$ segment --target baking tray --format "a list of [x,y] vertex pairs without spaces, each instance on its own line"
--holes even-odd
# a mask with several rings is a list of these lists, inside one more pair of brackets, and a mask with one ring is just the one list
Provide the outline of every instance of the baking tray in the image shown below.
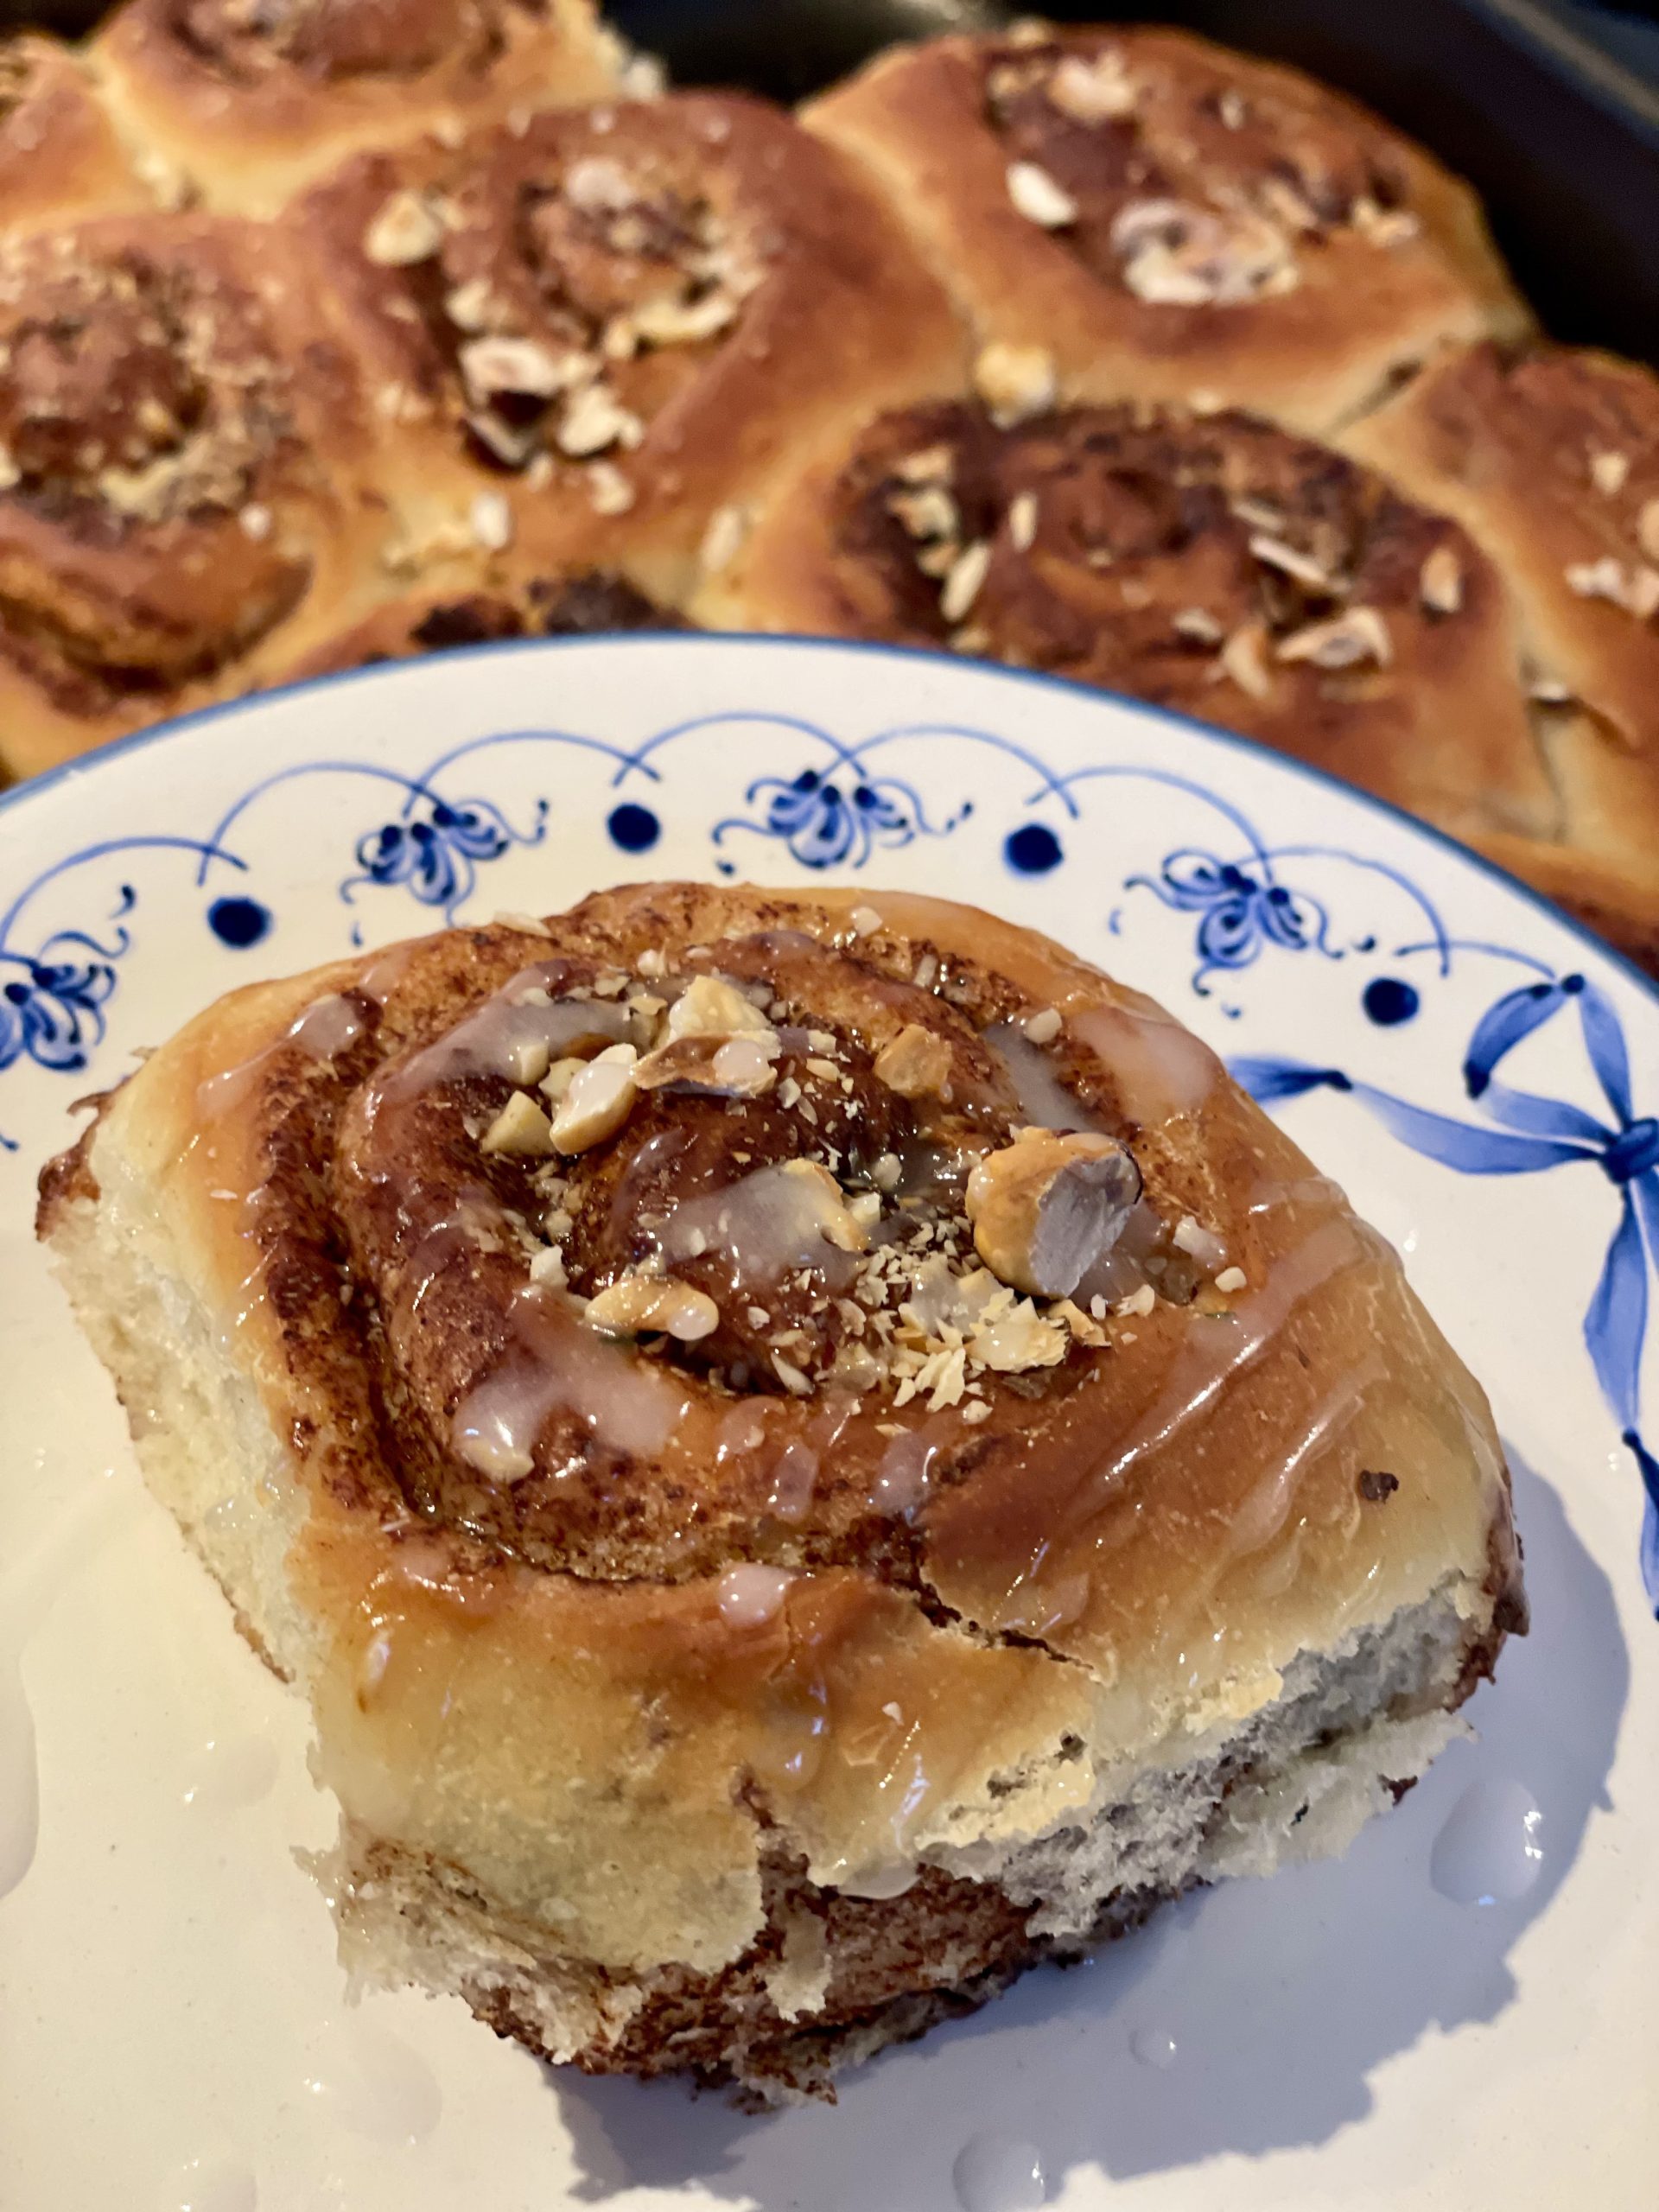
[[[1158,20],[1185,25],[1243,48],[1293,62],[1371,105],[1471,180],[1484,196],[1498,242],[1545,325],[1560,339],[1605,346],[1653,361],[1659,356],[1659,90],[1584,35],[1581,10],[1569,16],[1542,0],[1389,0],[1381,8],[1341,0],[1166,0],[1135,10],[1060,0],[1043,11],[1056,20]],[[741,84],[790,102],[822,87],[893,40],[995,26],[1023,11],[979,0],[614,0],[606,12],[637,44],[663,55],[678,82]],[[81,0],[0,0],[0,22],[43,22],[71,35],[89,27],[103,10]]]

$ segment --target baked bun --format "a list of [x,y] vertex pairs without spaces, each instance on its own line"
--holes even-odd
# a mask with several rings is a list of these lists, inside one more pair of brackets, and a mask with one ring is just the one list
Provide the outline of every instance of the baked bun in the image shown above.
[[524,639],[684,629],[684,618],[653,601],[622,576],[601,569],[531,576],[469,591],[435,588],[390,601],[316,648],[288,672],[294,678],[315,677],[438,651]]
[[321,629],[338,628],[385,529],[381,511],[353,486],[354,457],[365,433],[357,385],[346,359],[329,342],[281,238],[229,219],[150,213],[0,244],[0,764],[25,775],[167,714],[270,678]]
[[1484,346],[1438,365],[1347,435],[1344,442],[1415,496],[1458,518],[1497,565],[1511,590],[1531,667],[1538,720],[1565,817],[1553,849],[1497,842],[1491,852],[1651,964],[1659,950],[1659,379],[1647,368],[1604,354],[1550,346],[1511,359]]
[[1244,415],[1116,405],[1019,414],[1014,385],[1004,378],[1001,421],[980,404],[944,404],[895,412],[869,425],[849,454],[825,458],[773,494],[732,562],[708,577],[692,606],[708,624],[880,638],[986,655],[1147,699],[1258,738],[1460,833],[1494,828],[1535,833],[1551,823],[1554,806],[1527,715],[1510,609],[1495,570],[1456,524],[1408,503],[1378,477],[1330,450]]
[[1423,1768],[1523,1610],[1505,1469],[1484,1399],[1408,1289],[1395,1255],[1191,1036],[1154,1006],[1043,939],[970,910],[905,896],[653,885],[598,895],[552,921],[459,931],[235,994],[148,1059],[43,1179],[41,1229],[129,1408],[145,1475],[223,1586],[248,1636],[313,1701],[319,1775],[342,1803],[341,1845],[327,1875],[346,1959],[362,1977],[457,1992],[499,2031],[594,2072],[688,2069],[768,2098],[825,2088],[831,2068],[982,1999],[1039,1957],[1074,1955],[1192,1883],[1336,1847]]
[[449,132],[550,105],[600,98],[615,88],[622,48],[597,25],[591,0],[127,0],[91,48],[110,106],[126,130],[173,164],[211,207],[271,216],[293,193],[359,146],[386,143],[434,129]]
[[539,117],[452,148],[434,141],[351,161],[296,214],[376,392],[382,484],[406,524],[413,563],[444,556],[465,544],[481,498],[524,557],[561,564],[631,561],[646,589],[675,597],[715,511],[741,503],[779,459],[874,406],[959,378],[962,345],[953,315],[890,216],[842,157],[763,103],[738,97],[689,95]]
[[1032,28],[998,36],[953,37],[887,52],[804,111],[807,123],[869,164],[984,339],[1046,346],[1068,397],[1193,400],[1205,394],[1316,431],[1347,416],[1443,345],[1522,330],[1529,321],[1491,245],[1472,191],[1376,118],[1305,76],[1174,30]]
[[49,220],[65,221],[153,205],[154,194],[137,174],[79,56],[55,41],[29,33],[0,38],[0,200],[7,236]]

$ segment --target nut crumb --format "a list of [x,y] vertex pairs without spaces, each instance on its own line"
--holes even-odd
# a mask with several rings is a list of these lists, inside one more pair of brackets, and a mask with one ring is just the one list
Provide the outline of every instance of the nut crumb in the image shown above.
[[1016,162],[1009,165],[1005,176],[1009,199],[1017,212],[1029,221],[1046,229],[1062,228],[1076,221],[1079,211],[1074,200],[1046,169],[1031,162]]
[[1457,613],[1463,604],[1463,576],[1461,565],[1450,545],[1440,544],[1426,556],[1420,572],[1420,596],[1424,606],[1432,613],[1446,615]]

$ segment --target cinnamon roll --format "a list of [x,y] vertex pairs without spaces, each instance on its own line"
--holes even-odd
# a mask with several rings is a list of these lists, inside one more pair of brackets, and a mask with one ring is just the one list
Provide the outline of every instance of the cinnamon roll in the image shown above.
[[92,50],[110,107],[125,130],[183,175],[208,207],[266,216],[350,151],[436,130],[448,133],[548,105],[597,99],[615,89],[625,49],[598,24],[588,0],[128,0],[94,41]]
[[365,424],[352,369],[317,321],[281,239],[231,220],[153,213],[0,243],[0,762],[24,775],[166,714],[269,678],[321,628],[336,629],[373,567],[385,520],[352,475]]
[[54,40],[28,33],[0,38],[0,202],[9,235],[46,221],[63,221],[147,207],[154,197],[128,158],[80,58]]
[[1205,394],[1318,432],[1347,416],[1444,345],[1523,329],[1529,320],[1489,242],[1474,193],[1379,119],[1297,72],[1233,53],[1179,31],[1035,26],[1001,35],[948,38],[888,52],[808,107],[805,121],[869,164],[985,340],[1040,346],[1051,354],[1066,396],[1194,400]]
[[1420,1771],[1524,1611],[1504,1465],[1484,1399],[1408,1289],[1395,1256],[1189,1034],[1147,1001],[1026,930],[913,896],[646,886],[594,896],[562,917],[456,931],[235,994],[146,1060],[43,1180],[40,1227],[128,1407],[147,1478],[224,1587],[247,1635],[313,1702],[319,1772],[343,1808],[329,1881],[345,1958],[361,1976],[457,1992],[498,2031],[593,2072],[688,2069],[766,2099],[827,2090],[833,2068],[982,2000],[1038,1958],[1075,1955],[1191,1884],[1337,1848]]
[[1564,815],[1554,840],[1487,840],[1487,849],[1659,971],[1659,378],[1642,365],[1592,352],[1548,346],[1512,359],[1484,346],[1439,364],[1345,435],[1346,448],[1390,475],[1409,493],[1457,518],[1500,569],[1514,601],[1529,664],[1534,706]]
[[690,95],[543,116],[451,149],[437,142],[356,158],[308,200],[299,219],[375,391],[383,485],[406,524],[405,565],[416,570],[483,534],[534,561],[631,566],[654,595],[677,598],[706,532],[732,533],[760,482],[804,443],[833,434],[861,407],[950,385],[961,376],[960,338],[952,312],[887,214],[841,157],[760,102],[737,97]]
[[707,575],[692,607],[710,626],[826,632],[980,653],[1139,696],[1258,738],[1453,830],[1544,830],[1554,804],[1528,719],[1506,594],[1491,565],[1454,522],[1417,506],[1338,454],[1239,412],[1195,415],[1147,406],[1086,407],[1024,413],[1015,376],[986,378],[1002,406],[944,403],[894,412],[870,424],[847,454],[820,460],[773,494],[730,563]]

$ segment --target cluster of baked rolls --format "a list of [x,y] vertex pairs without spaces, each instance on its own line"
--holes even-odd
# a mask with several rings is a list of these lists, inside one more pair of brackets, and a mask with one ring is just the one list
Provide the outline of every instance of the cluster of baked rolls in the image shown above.
[[1643,368],[1543,340],[1494,252],[1472,192],[1381,121],[1301,76],[1166,30],[1022,26],[892,50],[793,118],[750,97],[671,92],[575,0],[402,0],[385,7],[131,0],[83,52],[16,41],[0,75],[0,762],[22,775],[181,709],[308,673],[460,642],[629,623],[788,628],[945,647],[1103,684],[1255,735],[1406,806],[1508,862],[1650,962],[1659,947],[1659,383]]

